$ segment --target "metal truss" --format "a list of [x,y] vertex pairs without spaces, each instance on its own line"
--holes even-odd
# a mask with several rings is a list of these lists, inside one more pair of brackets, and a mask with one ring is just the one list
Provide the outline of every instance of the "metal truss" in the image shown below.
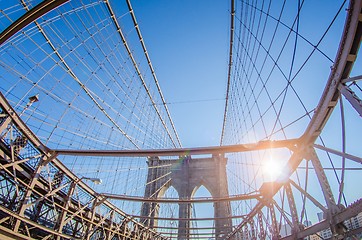
[[[327,151],[352,160],[361,164],[361,158],[313,144],[321,133],[325,125],[333,111],[341,95],[344,95],[356,111],[361,115],[361,101],[345,83],[352,81],[359,80],[361,76],[355,77],[349,76],[358,53],[362,35],[362,20],[361,15],[362,5],[362,1],[351,1],[349,7],[343,35],[340,44],[339,49],[326,86],[312,119],[303,135],[288,162],[289,173],[288,178],[294,173],[303,160],[312,162],[319,184],[322,190],[326,206],[325,206],[315,199],[302,189],[290,179],[287,181],[277,181],[274,183],[264,183],[259,190],[263,196],[263,200],[257,203],[240,225],[235,228],[233,232],[228,235],[226,239],[250,239],[250,225],[254,226],[255,220],[259,223],[258,230],[259,234],[258,238],[265,239],[266,228],[270,227],[270,221],[263,220],[263,216],[270,214],[274,220],[270,205],[273,203],[288,224],[293,227],[289,236],[281,238],[279,233],[280,229],[276,231],[272,220],[272,231],[268,232],[272,239],[302,239],[327,229],[331,232],[332,239],[343,239],[351,234],[360,233],[362,229],[348,229],[344,222],[362,212],[362,198],[348,206],[342,206],[337,204],[330,188],[328,180],[314,147]],[[295,205],[293,198],[292,186],[296,188],[304,197],[309,199],[323,212],[325,220],[308,227],[298,221],[299,217]],[[289,207],[288,216],[285,212],[285,209],[275,204],[273,198],[279,191],[285,191]],[[252,239],[256,236],[253,234]]]
[[1,135],[0,148],[0,234],[11,238],[22,239],[110,239],[165,239],[160,234],[144,226],[109,202],[105,197],[97,193],[85,184],[61,163],[56,159],[56,154],[43,145],[40,141],[22,121],[0,92],[1,115],[0,122]]
[[[350,78],[350,73],[358,52],[362,34],[362,19],[361,14],[362,0],[351,1],[344,32],[336,59],[325,89],[311,121],[301,138],[288,140],[219,147],[152,150],[109,151],[95,150],[52,150],[47,148],[22,121],[0,92],[0,100],[1,109],[0,118],[0,235],[16,239],[147,239],[167,239],[156,231],[146,227],[134,220],[135,216],[128,215],[111,203],[107,199],[119,199],[131,201],[172,202],[182,202],[173,200],[154,200],[124,196],[97,193],[85,184],[57,159],[58,155],[109,156],[176,156],[198,154],[208,154],[253,151],[274,148],[289,148],[293,153],[288,162],[289,171],[288,180],[264,183],[253,197],[258,201],[248,214],[240,217],[243,221],[225,238],[230,239],[264,239],[268,236],[273,239],[301,239],[329,228],[333,239],[338,239],[361,232],[362,229],[347,229],[344,222],[362,212],[362,198],[347,206],[343,207],[336,202],[316,149],[322,149],[362,164],[362,158],[315,144],[341,96],[345,97],[356,111],[362,116],[362,106],[361,101],[346,84],[350,81],[361,80],[360,76]],[[323,194],[325,204],[310,195],[290,178],[303,161],[312,164]],[[66,1],[43,1],[7,28],[0,36],[0,45],[27,25]],[[310,201],[324,213],[325,220],[308,227],[301,224],[294,198],[295,191]],[[293,228],[291,234],[283,238],[280,237],[280,227],[276,216],[277,212]],[[141,79],[142,77],[124,38],[120,27],[108,2],[105,1],[117,29]],[[285,194],[289,212],[272,198],[279,192]],[[226,199],[205,199],[198,202],[232,201],[233,195]],[[165,128],[168,129],[155,104],[153,104]],[[251,196],[233,196],[239,199],[247,199]],[[197,202],[197,200],[185,199],[184,203]],[[232,31],[234,24],[234,11],[232,11]],[[132,16],[136,25],[135,17],[132,10]],[[231,65],[229,63],[229,79]],[[142,38],[137,27],[138,35]],[[147,93],[149,91],[144,83]],[[231,45],[233,40],[231,35]]]

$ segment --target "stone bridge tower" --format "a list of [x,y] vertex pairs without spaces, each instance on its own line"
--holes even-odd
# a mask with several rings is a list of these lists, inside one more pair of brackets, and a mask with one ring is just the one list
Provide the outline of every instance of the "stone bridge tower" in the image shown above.
[[[226,167],[227,159],[222,155],[214,155],[210,158],[201,158],[193,159],[189,156],[175,160],[162,160],[157,157],[148,158],[148,174],[145,192],[145,198],[160,198],[171,185],[177,190],[180,199],[187,199],[191,198],[198,188],[203,185],[208,189],[213,198],[228,197],[228,188],[226,172]],[[229,201],[214,202],[215,231],[216,239],[223,239],[226,234],[231,231],[232,222],[230,218],[226,220],[226,217],[230,217],[231,211]],[[140,220],[151,228],[157,226],[157,219],[159,206],[157,203],[143,203],[141,211],[141,216],[149,216]],[[179,220],[178,240],[183,240],[188,239],[189,233],[190,221],[186,220]],[[191,203],[179,203],[179,219],[191,217]]]

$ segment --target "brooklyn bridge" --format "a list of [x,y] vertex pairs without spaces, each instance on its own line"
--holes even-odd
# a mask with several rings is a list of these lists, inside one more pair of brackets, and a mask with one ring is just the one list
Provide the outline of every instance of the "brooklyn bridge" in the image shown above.
[[362,59],[358,54],[362,36],[362,0],[311,1],[253,0],[207,1],[67,0],[2,0],[0,7],[0,239],[86,239],[91,240],[170,239],[362,239],[362,154],[362,86]]

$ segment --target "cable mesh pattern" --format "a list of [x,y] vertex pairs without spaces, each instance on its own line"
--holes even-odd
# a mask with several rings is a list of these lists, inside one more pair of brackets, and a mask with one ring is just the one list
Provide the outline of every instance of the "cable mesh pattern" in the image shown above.
[[[301,137],[310,123],[330,74],[338,48],[346,15],[344,9],[348,8],[346,1],[337,1],[333,5],[317,4],[308,1],[235,1],[230,54],[228,88],[223,130],[221,141],[222,145],[289,139]],[[302,161],[289,179],[301,189],[291,188],[280,190],[275,196],[272,205],[264,208],[239,231],[236,236],[247,238],[278,235],[286,236],[299,229],[295,225],[295,221],[305,225],[318,222],[317,213],[321,211],[301,193],[302,189],[314,196],[322,205],[326,205],[323,194],[312,183],[318,182],[324,188],[329,185],[335,198],[346,206],[355,198],[353,191],[340,192],[345,173],[351,179],[355,178],[358,166],[349,160],[350,172],[344,172],[347,165],[341,165],[341,158],[322,151],[317,151],[323,168],[319,169],[307,161]],[[273,188],[267,182],[283,179],[283,174],[287,175],[287,162],[293,158],[293,150],[266,150],[228,155],[228,181],[230,194],[241,194],[268,191]],[[317,142],[322,145],[328,145],[341,152],[345,151],[342,146],[346,136],[340,137],[340,132],[343,127],[339,110],[335,111]],[[231,202],[233,215],[247,215],[261,202],[256,200]],[[313,167],[317,171],[326,171],[326,179],[319,181],[316,173],[312,172]],[[360,94],[359,81],[353,81],[350,85],[356,94]],[[354,114],[341,109],[351,122],[356,121]],[[354,125],[348,123],[349,139],[353,139]],[[271,174],[277,166],[284,167],[284,172]],[[347,147],[358,156],[362,153],[352,146]],[[233,219],[233,225],[238,226],[243,220]],[[273,215],[277,220],[279,225],[275,226],[272,221]],[[353,76],[359,76],[359,72],[355,66]],[[297,212],[293,212],[293,200],[296,206]],[[297,214],[297,219],[291,219]],[[257,228],[257,233],[253,232]]]
[[[24,121],[46,146],[52,149],[105,149],[109,150],[130,149],[156,149],[181,147],[181,145],[166,106],[161,104],[164,100],[148,55],[143,54],[145,46],[141,44],[132,16],[126,2],[112,1],[89,1],[70,1],[44,15],[16,34],[0,47],[0,89]],[[98,186],[87,180],[83,180],[100,192],[136,196],[143,196],[147,182],[147,158],[59,157],[58,158],[79,177],[94,177],[102,179],[103,184]],[[8,1],[2,5],[0,16],[0,30],[2,31],[21,16],[35,7],[40,1]],[[116,205],[134,215],[140,215],[141,203],[125,201],[115,201]],[[51,169],[40,173],[51,182],[53,189],[66,182]],[[88,204],[92,197],[78,187],[73,196],[83,204]],[[38,93],[39,101],[29,104],[28,98]],[[20,135],[13,144],[21,145]],[[29,151],[19,148],[20,153]],[[68,186],[61,191],[68,192]],[[71,227],[70,222],[65,228]]]
[[[23,120],[49,149],[100,149],[104,150],[177,148],[181,146],[142,38],[130,1],[80,1],[72,0],[36,20],[14,35],[0,47],[0,89]],[[227,94],[221,145],[292,139],[302,136],[316,111],[316,107],[331,72],[335,66],[335,59],[346,14],[347,2],[342,0],[327,4],[304,0],[294,1],[276,1],[234,0],[232,12],[232,29]],[[233,229],[237,229],[239,238],[251,239],[282,235],[286,236],[320,220],[318,214],[327,206],[347,206],[362,194],[353,190],[353,184],[344,184],[359,178],[360,170],[355,162],[346,161],[345,152],[361,157],[361,147],[346,143],[347,135],[356,140],[360,127],[360,119],[356,119],[354,108],[361,103],[361,85],[358,78],[346,83],[351,93],[353,108],[341,97],[333,114],[314,145],[304,149],[300,162],[295,155],[296,149],[271,149],[228,155],[227,178],[229,195],[259,194],[268,197],[269,203],[255,199],[230,202]],[[78,176],[80,181],[86,182],[99,193],[144,197],[146,186],[155,185],[151,198],[177,198],[179,193],[170,186],[172,167],[148,166],[151,160],[144,157],[125,158],[105,157],[59,156],[59,160]],[[2,133],[2,138],[14,156],[21,160],[28,160],[27,165],[34,170],[41,158],[36,149],[11,123]],[[158,216],[157,229],[176,238],[180,229],[178,219],[179,203],[153,204],[148,217]],[[12,1],[1,2],[0,31],[4,30],[16,20],[43,1]],[[50,163],[39,173],[51,190],[73,182]],[[206,229],[197,221],[191,221],[187,228],[193,236],[215,237],[216,221],[211,219]],[[9,199],[15,194],[14,183],[2,172],[1,196],[16,209],[20,206],[17,198]],[[40,221],[47,221],[50,228],[54,227],[58,213],[47,199],[44,212],[31,206],[28,211],[40,214]],[[142,202],[110,200],[115,205],[141,221]],[[96,197],[77,185],[70,197],[91,208]],[[96,212],[121,224],[123,216],[102,204]],[[277,177],[282,178],[284,173],[289,182],[274,195],[268,194],[279,182],[270,183]],[[276,165],[284,166],[296,162],[296,171],[271,174]],[[77,221],[71,220],[64,225],[64,232],[71,232],[78,227]],[[95,229],[91,238],[104,238],[105,233],[101,226]],[[87,181],[91,178],[100,178],[104,183],[99,186]],[[167,165],[167,160],[183,162],[181,158],[161,158]],[[82,227],[75,232],[82,238],[86,230]],[[150,171],[156,172],[157,179],[147,178]],[[28,101],[29,97],[37,94],[40,101]],[[360,76],[360,69],[354,68],[351,75]],[[67,186],[59,191],[65,195],[71,188]],[[1,111],[0,126],[7,122]],[[261,209],[254,213],[255,206],[266,203]],[[334,195],[335,201],[325,200],[327,195]],[[35,201],[40,198],[35,192],[30,200]],[[191,217],[197,218],[193,203]],[[313,187],[314,182],[324,190]],[[338,152],[327,151],[326,146]],[[355,65],[362,63],[360,57]],[[125,223],[131,228],[134,223]],[[342,134],[335,134],[337,128]]]

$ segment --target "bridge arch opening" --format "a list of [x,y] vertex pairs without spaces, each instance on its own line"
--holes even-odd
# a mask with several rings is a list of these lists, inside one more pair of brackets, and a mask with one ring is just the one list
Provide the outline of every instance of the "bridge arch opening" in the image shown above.
[[[191,220],[191,228],[190,233],[192,237],[205,237],[212,238],[215,232],[214,230],[215,224],[214,220]],[[215,214],[214,203],[195,203],[191,205],[192,210],[191,212],[191,216],[193,219],[208,218],[214,218]],[[212,195],[208,188],[203,184],[194,189],[192,197],[199,198],[212,197]],[[197,227],[199,229],[193,229]]]
[[[171,237],[173,236],[177,236],[178,229],[177,231],[177,229],[179,224],[177,219],[179,215],[179,204],[175,203],[159,203],[158,212],[155,216],[158,217],[156,216],[157,214],[160,219],[159,220],[154,222],[154,226],[155,228],[159,228],[160,232],[163,232],[162,229],[167,228],[171,230],[167,233],[169,233]],[[167,186],[162,190],[158,196],[158,198],[169,198],[178,199],[179,195],[176,189],[172,186]],[[165,220],[161,218],[175,218],[175,220]]]

